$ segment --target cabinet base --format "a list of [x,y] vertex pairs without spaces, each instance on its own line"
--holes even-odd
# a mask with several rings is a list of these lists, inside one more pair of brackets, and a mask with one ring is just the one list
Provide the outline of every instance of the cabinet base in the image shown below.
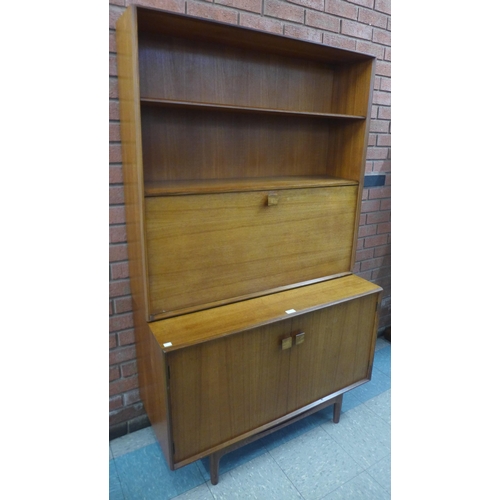
[[226,454],[234,450],[259,439],[274,432],[292,424],[326,407],[333,405],[333,423],[338,423],[340,419],[341,408],[342,406],[343,394],[342,394],[334,398],[276,426],[247,438],[239,442],[217,451],[210,455],[210,473],[211,483],[214,485],[218,484],[219,480],[219,469],[220,459]]

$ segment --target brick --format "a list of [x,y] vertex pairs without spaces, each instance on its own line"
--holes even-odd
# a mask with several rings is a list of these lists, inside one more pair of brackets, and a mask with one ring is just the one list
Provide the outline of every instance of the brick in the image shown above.
[[143,415],[144,411],[142,403],[136,403],[135,405],[124,408],[110,413],[109,422],[110,428],[115,425],[137,417]]
[[371,120],[370,123],[370,132],[375,133],[388,133],[389,131],[389,121],[379,120]]
[[361,271],[373,270],[374,269],[378,268],[382,265],[383,261],[383,258],[379,258],[375,259],[371,259],[361,262]]
[[391,91],[391,78],[385,77],[381,77],[379,90],[389,92]]
[[127,0],[109,0],[109,4],[114,5],[116,5],[126,7],[127,3],[126,4]]
[[184,0],[126,0],[129,5],[133,4],[165,10],[174,12],[183,13],[185,12],[185,4]]
[[110,245],[109,250],[109,260],[110,262],[114,262],[128,259],[128,249],[126,244],[118,244],[116,245]]
[[131,292],[130,287],[130,280],[122,280],[109,283],[109,297],[114,298],[122,296],[130,295]]
[[391,276],[391,267],[389,266],[382,267],[380,266],[375,269],[373,269],[372,274],[372,279],[380,280],[384,278],[387,278]]
[[376,63],[376,67],[375,72],[377,75],[389,77],[391,76],[391,63],[388,61],[383,61],[377,60]]
[[110,123],[109,126],[109,141],[112,142],[117,142],[121,141],[120,128],[120,124],[118,123]]
[[110,100],[109,105],[109,119],[112,120],[119,121],[120,117],[119,110],[119,101],[117,100]]
[[110,318],[109,323],[109,331],[114,332],[122,330],[129,329],[133,327],[133,317],[131,313],[124,313],[126,314],[117,315]]
[[360,226],[358,232],[358,238],[363,238],[367,236],[371,236],[376,234],[377,232],[377,227],[374,223],[373,225],[368,225]]
[[129,277],[129,269],[128,262],[120,262],[118,263],[113,263],[110,265],[111,269],[111,279],[113,280],[120,279],[124,279]]
[[303,23],[304,19],[304,8],[296,5],[292,5],[287,3],[276,0],[268,0],[264,7],[264,15],[277,18],[284,20],[293,21]]
[[389,211],[377,211],[379,212],[375,212],[367,214],[367,223],[372,224],[377,224],[390,221],[391,216],[391,212]]
[[372,248],[370,249],[366,249],[360,250],[356,252],[356,261],[359,262],[364,260],[371,259],[374,257],[374,249]]
[[369,200],[374,200],[382,198],[390,198],[391,188],[390,186],[384,186],[382,187],[371,188],[369,192]]
[[358,262],[356,262],[353,268],[353,273],[356,274],[360,272],[360,263]]
[[361,214],[359,218],[359,225],[365,225],[366,223],[367,214]]
[[137,375],[126,378],[122,378],[112,382],[109,385],[109,395],[112,396],[126,392],[138,388],[138,379]]
[[391,34],[390,32],[386,30],[382,30],[375,28],[374,27],[373,34],[373,39],[372,37],[373,42],[388,46],[392,45],[391,44]]
[[110,351],[109,354],[109,364],[110,366],[119,364],[125,362],[123,361],[128,361],[132,360],[136,358],[136,352],[135,345],[127,345],[129,346],[119,347]]
[[386,46],[384,56],[384,60],[391,61],[391,48]]
[[109,335],[109,349],[115,348],[117,345],[117,335],[114,333],[113,333]]
[[356,50],[356,41],[347,37],[335,34],[329,33],[324,33],[323,38],[323,44],[328,45],[349,50]]
[[117,335],[118,339],[118,343],[120,347],[121,346],[130,345],[135,343],[135,338],[134,331],[133,329],[129,329],[118,333]]
[[134,389],[123,394],[123,399],[125,407],[141,401],[140,398],[140,394],[138,389]]
[[378,211],[380,207],[380,201],[378,200],[371,200],[367,201],[362,201],[361,212],[364,213]]
[[123,204],[125,199],[124,196],[124,190],[122,185],[111,185],[109,188],[109,203],[113,205],[114,204]]
[[109,34],[109,52],[111,53],[115,53],[117,52],[116,39],[116,32],[114,31],[110,31]]
[[109,381],[112,381],[117,379],[120,378],[120,369],[119,367],[115,365],[116,366],[110,366],[109,369]]
[[383,59],[384,55],[384,47],[381,46],[368,41],[362,40],[356,40],[356,49],[357,51],[377,57],[379,59]]
[[325,0],[325,12],[333,14],[337,16],[354,20],[357,19],[358,13],[358,7],[344,1],[340,0]]
[[122,161],[121,148],[121,144],[110,144],[109,147],[109,162],[112,163],[119,163]]
[[377,234],[381,234],[390,233],[391,231],[391,223],[389,222],[384,223],[378,224],[377,229]]
[[357,4],[368,8],[373,8],[374,4],[374,0],[349,0],[350,4],[351,3]]
[[109,411],[117,410],[118,409],[123,407],[122,396],[120,395],[116,395],[109,398]]
[[110,76],[109,79],[109,98],[118,98],[118,81],[117,77],[114,77]]
[[383,12],[387,14],[391,14],[391,0],[375,0],[375,4],[374,6],[375,10]]
[[377,118],[383,120],[390,120],[391,118],[391,107],[389,106],[381,106],[379,107],[378,108],[378,114]]
[[287,0],[291,3],[292,3],[313,9],[323,11],[325,8],[325,0]]
[[362,250],[364,247],[364,240],[365,239],[361,238],[357,240],[357,244],[356,249],[358,251]]
[[391,199],[389,198],[380,201],[380,210],[390,210],[391,208]]
[[305,19],[306,25],[325,30],[338,33],[340,30],[340,20],[330,15],[322,13],[308,10],[310,11],[306,11],[306,17]]
[[210,19],[213,20],[233,24],[237,24],[238,20],[238,15],[237,11],[231,10],[224,7],[215,6],[210,4],[199,3],[188,1],[187,4],[187,14],[193,16]]
[[377,143],[377,135],[373,134],[369,134],[368,145],[369,146],[375,146]]
[[241,10],[254,12],[261,13],[262,9],[262,0],[215,0],[213,3],[235,8]]
[[377,136],[377,145],[380,146],[391,146],[391,135],[389,134],[380,134],[378,135]]
[[118,73],[117,72],[117,58],[116,54],[110,54],[109,57],[109,74],[110,76],[114,76],[116,77]]
[[391,252],[391,249],[389,245],[387,245],[385,246],[376,247],[372,250],[374,250],[374,257],[390,256]]
[[388,156],[388,148],[386,147],[368,147],[367,150],[367,159],[373,160],[380,159],[386,159]]
[[359,22],[370,25],[370,26],[374,26],[385,29],[387,25],[388,16],[382,13],[377,12],[370,9],[359,8],[358,18],[357,18]]
[[273,33],[282,34],[283,32],[283,23],[275,19],[272,19],[245,13],[240,13],[240,25],[246,27],[259,30]]
[[132,298],[130,297],[121,297],[123,298],[118,298],[114,299],[114,309],[116,314],[119,314],[132,311]]
[[304,26],[290,25],[286,23],[284,30],[284,35],[294,38],[299,39],[320,43],[322,34],[318,31],[312,28],[308,28]]
[[374,160],[373,163],[373,171],[379,173],[386,173],[391,171],[391,164],[390,160],[383,160],[377,161],[379,160]]
[[110,165],[109,168],[109,183],[112,184],[123,184],[123,176],[122,165]]
[[388,239],[387,235],[383,234],[385,235],[378,235],[366,237],[364,240],[364,248],[368,248],[377,246],[384,245],[387,243]]
[[[125,223],[125,207],[122,205],[115,205],[109,207],[109,223],[112,224],[121,224]],[[118,260],[125,260],[123,259],[115,259]]]
[[371,40],[372,36],[373,29],[372,27],[355,22],[347,20],[342,20],[341,27],[341,33],[349,36]]
[[137,364],[136,360],[134,360],[126,363],[122,363],[122,365],[120,366],[122,377],[128,377],[137,374]]

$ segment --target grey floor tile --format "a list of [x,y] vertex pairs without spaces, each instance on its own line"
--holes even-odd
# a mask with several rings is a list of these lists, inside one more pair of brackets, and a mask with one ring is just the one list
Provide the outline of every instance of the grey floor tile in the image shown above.
[[375,351],[377,351],[380,349],[387,347],[391,345],[391,343],[386,340],[382,337],[378,337],[376,341]]
[[390,389],[373,398],[364,403],[366,407],[367,407],[389,424],[391,424],[391,391]]
[[387,375],[379,370],[374,366],[372,372],[372,377],[370,381],[363,384],[350,391],[356,398],[362,402],[365,402],[369,400],[387,390],[391,388],[391,378]]
[[178,496],[174,497],[177,500],[215,500],[207,484],[205,483],[201,485]]
[[300,493],[304,499],[309,500],[319,499],[340,486],[363,471],[362,467],[357,464],[352,457],[339,446],[335,442],[320,426],[309,432],[270,451],[271,455]]
[[357,476],[341,486],[333,492],[325,496],[322,500],[390,500],[390,493],[380,486],[366,471]]
[[127,453],[131,452],[154,443],[156,442],[156,440],[152,427],[148,427],[143,429],[110,441],[110,447],[114,458],[116,458]]
[[376,368],[385,374],[389,376],[391,375],[391,346],[378,350],[375,354],[374,359],[374,367]]
[[363,404],[342,415],[339,423],[331,426],[323,423],[322,427],[335,441],[340,447],[344,450],[364,469],[368,468],[386,456],[390,453],[390,425]]
[[114,460],[110,460],[109,465],[109,500],[124,500],[124,496],[116,468]]
[[214,499],[220,499],[235,500],[239,499],[250,500],[286,500],[301,499],[300,494],[269,454],[266,453],[235,469],[227,473],[220,476],[219,482],[216,486],[209,484],[208,485]]
[[373,479],[383,487],[387,491],[391,494],[391,455],[388,455],[374,465],[367,469],[367,471]]
[[157,442],[114,459],[119,479],[123,489],[126,500],[168,500],[188,491],[204,483],[204,480],[196,464],[190,464],[176,471],[171,471],[167,465]]

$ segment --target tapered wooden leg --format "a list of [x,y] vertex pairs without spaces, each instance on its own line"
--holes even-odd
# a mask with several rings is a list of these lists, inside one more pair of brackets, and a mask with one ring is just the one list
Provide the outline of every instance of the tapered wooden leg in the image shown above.
[[339,423],[341,410],[343,397],[343,394],[336,398],[333,407],[333,423]]
[[219,466],[221,455],[217,453],[214,453],[210,455],[210,474],[211,482],[213,485],[217,485],[219,480]]

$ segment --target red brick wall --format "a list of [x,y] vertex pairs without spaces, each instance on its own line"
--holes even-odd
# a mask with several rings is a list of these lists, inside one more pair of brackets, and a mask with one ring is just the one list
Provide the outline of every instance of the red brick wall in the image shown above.
[[217,0],[213,1],[193,0],[110,0],[109,35],[110,56],[109,112],[110,212],[110,300],[109,351],[110,437],[115,437],[149,425],[139,397],[128,269],[120,137],[116,58],[115,23],[128,4],[134,3],[221,21],[372,54],[377,57],[371,125],[365,174],[385,175],[385,185],[364,190],[355,269],[355,273],[382,286],[384,290],[380,320],[380,329],[390,325],[390,146],[391,33],[390,0]]

